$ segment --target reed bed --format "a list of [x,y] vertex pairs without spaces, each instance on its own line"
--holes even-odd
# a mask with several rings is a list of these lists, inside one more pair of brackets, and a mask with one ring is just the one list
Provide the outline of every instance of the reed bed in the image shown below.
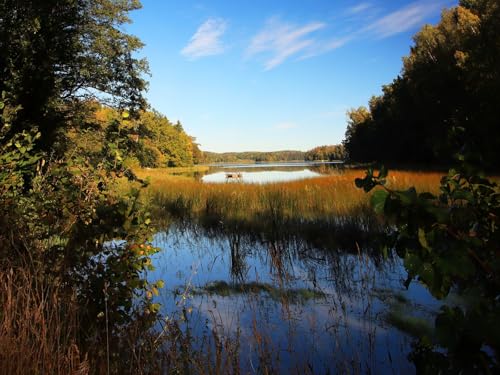
[[76,305],[71,303],[66,303],[68,299],[58,287],[39,281],[36,275],[29,268],[15,269],[11,268],[0,271],[0,374],[65,374],[82,375],[90,373],[89,362],[85,354],[80,351],[77,342],[78,325]]
[[[312,222],[336,220],[359,217],[370,211],[368,202],[370,195],[355,187],[354,180],[365,175],[363,170],[348,170],[327,176],[291,182],[261,185],[257,184],[229,183],[209,184],[186,177],[169,175],[159,170],[141,170],[136,172],[140,178],[149,178],[151,182],[148,193],[152,199],[154,206],[175,216],[181,217],[192,216],[206,216],[231,221],[264,220],[268,222]],[[414,185],[420,191],[429,191],[437,194],[442,173],[434,172],[391,171],[387,181],[387,186],[393,189],[406,189]]]

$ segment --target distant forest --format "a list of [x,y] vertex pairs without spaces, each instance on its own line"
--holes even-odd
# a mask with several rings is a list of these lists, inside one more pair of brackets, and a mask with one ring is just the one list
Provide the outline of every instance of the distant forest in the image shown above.
[[202,159],[204,163],[237,162],[267,162],[290,161],[317,161],[321,160],[326,161],[339,160],[343,160],[345,156],[344,151],[344,147],[341,145],[329,145],[316,147],[306,152],[290,150],[267,152],[229,152],[223,153],[203,152]]
[[343,145],[318,146],[306,152],[289,150],[269,152],[230,152],[224,153],[204,152],[200,150],[195,138],[187,134],[179,121],[173,123],[165,116],[154,110],[148,109],[139,111],[134,118],[123,119],[119,111],[111,107],[101,104],[96,101],[89,101],[81,105],[85,120],[84,125],[68,126],[66,130],[67,144],[67,152],[87,157],[97,162],[103,156],[103,152],[113,154],[114,150],[108,149],[107,145],[114,144],[119,140],[120,156],[125,167],[155,168],[164,167],[185,167],[203,163],[234,162],[267,162],[290,161],[343,160],[345,156]]
[[405,163],[421,163],[430,165],[449,164],[458,153],[486,167],[498,169],[500,158],[500,128],[498,118],[498,109],[500,93],[500,8],[497,1],[471,0],[461,0],[459,6],[443,11],[440,21],[436,26],[426,25],[414,37],[414,43],[408,56],[404,57],[402,71],[391,83],[382,87],[382,95],[370,98],[368,107],[359,107],[348,112],[348,126],[343,144],[350,160],[365,162],[375,161]]

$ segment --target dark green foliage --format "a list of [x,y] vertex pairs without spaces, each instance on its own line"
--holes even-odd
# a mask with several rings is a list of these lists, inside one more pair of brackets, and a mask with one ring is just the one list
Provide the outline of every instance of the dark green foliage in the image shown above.
[[[150,257],[156,250],[147,243],[152,230],[148,212],[141,206],[138,189],[120,195],[114,191],[116,176],[134,177],[124,164],[124,156],[142,147],[131,137],[130,112],[145,106],[142,94],[145,84],[141,77],[146,68],[145,63],[131,56],[142,45],[137,38],[123,33],[120,27],[128,21],[127,12],[141,6],[137,0],[74,0],[20,1],[0,0],[0,91],[2,95],[0,102],[0,274],[10,269],[20,270],[33,277],[32,286],[49,285],[51,290],[58,290],[57,311],[76,311],[79,326],[70,328],[75,336],[70,339],[76,346],[75,350],[88,359],[94,372],[122,373],[125,369],[133,373],[143,373],[144,358],[136,355],[147,346],[152,354],[158,347],[151,337],[150,329],[156,321],[159,306],[150,301],[160,284],[146,284],[143,273],[152,267]],[[116,107],[127,107],[128,111],[113,111],[103,125],[92,118],[101,105],[87,99],[98,94],[101,100],[109,99]],[[76,147],[64,139],[67,134]],[[61,325],[61,336],[67,333]],[[118,245],[113,240],[125,241]]]
[[[447,164],[452,161],[453,154],[459,151],[466,138],[471,150],[480,152],[482,164],[495,169],[500,159],[498,151],[500,144],[500,131],[498,126],[497,103],[500,96],[500,7],[496,0],[477,1],[463,1],[460,6],[444,11],[440,21],[436,26],[425,25],[414,37],[414,44],[409,55],[403,59],[404,65],[401,74],[390,84],[383,87],[383,94],[370,100],[369,109],[361,108],[349,112],[349,122],[344,145],[351,160],[360,161],[410,162]],[[456,138],[456,130],[460,130],[462,137]]]
[[408,273],[407,285],[416,278],[427,287],[434,296],[440,299],[445,298],[452,290],[467,298],[468,305],[453,308],[443,307],[435,322],[437,345],[447,349],[445,354],[436,351],[430,341],[421,341],[412,356],[419,370],[425,373],[435,373],[436,369],[450,374],[460,370],[488,373],[499,371],[500,329],[500,264],[499,260],[500,226],[500,191],[497,185],[475,173],[468,164],[464,164],[463,170],[450,170],[448,175],[441,178],[441,195],[435,196],[429,193],[417,193],[414,188],[404,191],[395,191],[385,186],[386,171],[382,170],[376,177],[370,169],[365,178],[356,180],[356,185],[366,191],[381,187],[372,195],[372,203],[376,211],[384,215],[395,229],[386,242],[387,248],[393,248],[403,260]]
[[143,45],[136,37],[123,33],[121,26],[128,21],[127,12],[141,7],[138,0],[117,1],[113,0],[0,0],[0,70],[2,74],[0,81],[0,91],[9,93],[11,106],[19,106],[18,116],[12,123],[12,132],[16,133],[37,126],[42,134],[42,143],[44,150],[52,146],[58,129],[68,124],[67,119],[75,115],[79,99],[98,96],[102,99],[106,98],[116,106],[134,109],[143,107],[145,103],[142,94],[146,84],[141,77],[148,69],[145,61],[136,59],[132,55]]

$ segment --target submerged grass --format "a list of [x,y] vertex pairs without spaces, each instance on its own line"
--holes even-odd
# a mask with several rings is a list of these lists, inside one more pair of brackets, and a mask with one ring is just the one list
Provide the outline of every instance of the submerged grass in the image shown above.
[[430,322],[423,318],[410,315],[405,313],[401,310],[397,309],[393,309],[387,314],[386,318],[387,322],[396,328],[406,333],[415,338],[421,338],[425,337],[430,338],[433,336],[433,328]]
[[388,310],[385,316],[385,321],[392,326],[405,333],[415,338],[432,338],[434,334],[434,330],[431,322],[423,317],[415,316],[415,306],[412,305],[405,295],[390,289],[374,289],[371,293],[387,305]]
[[202,294],[206,293],[210,294],[214,294],[225,297],[233,295],[253,293],[264,293],[274,300],[279,301],[285,300],[289,302],[295,302],[302,303],[310,300],[326,298],[326,294],[322,291],[305,288],[285,289],[276,287],[268,283],[255,282],[230,284],[225,281],[213,281],[200,288],[194,290],[194,294]]

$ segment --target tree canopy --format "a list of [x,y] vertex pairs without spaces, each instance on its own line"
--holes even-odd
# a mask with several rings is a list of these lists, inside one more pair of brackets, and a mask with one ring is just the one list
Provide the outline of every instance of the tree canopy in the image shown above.
[[310,161],[315,161],[320,160],[325,161],[344,160],[344,147],[341,145],[325,145],[323,146],[319,146],[312,149],[306,152],[305,156],[305,160]]
[[480,155],[481,161],[490,166],[499,165],[500,131],[497,118],[497,99],[500,95],[500,6],[496,0],[460,1],[459,6],[443,11],[440,22],[436,26],[426,25],[414,37],[414,43],[408,56],[404,58],[402,72],[392,83],[382,88],[382,95],[370,99],[369,108],[352,109],[348,114],[349,118],[344,144],[351,161],[386,161],[436,163],[448,163],[466,142],[470,150]]
[[0,70],[2,74],[0,90],[8,99],[9,105],[19,108],[16,118],[12,123],[12,133],[38,126],[42,135],[42,144],[47,148],[53,140],[57,129],[63,127],[74,112],[81,98],[98,97],[118,107],[126,107],[132,110],[144,107],[143,91],[147,87],[142,75],[147,72],[147,63],[133,55],[143,45],[138,38],[124,32],[122,26],[129,21],[128,12],[140,8],[140,2],[136,0],[48,0],[42,1],[18,0],[0,0]]

